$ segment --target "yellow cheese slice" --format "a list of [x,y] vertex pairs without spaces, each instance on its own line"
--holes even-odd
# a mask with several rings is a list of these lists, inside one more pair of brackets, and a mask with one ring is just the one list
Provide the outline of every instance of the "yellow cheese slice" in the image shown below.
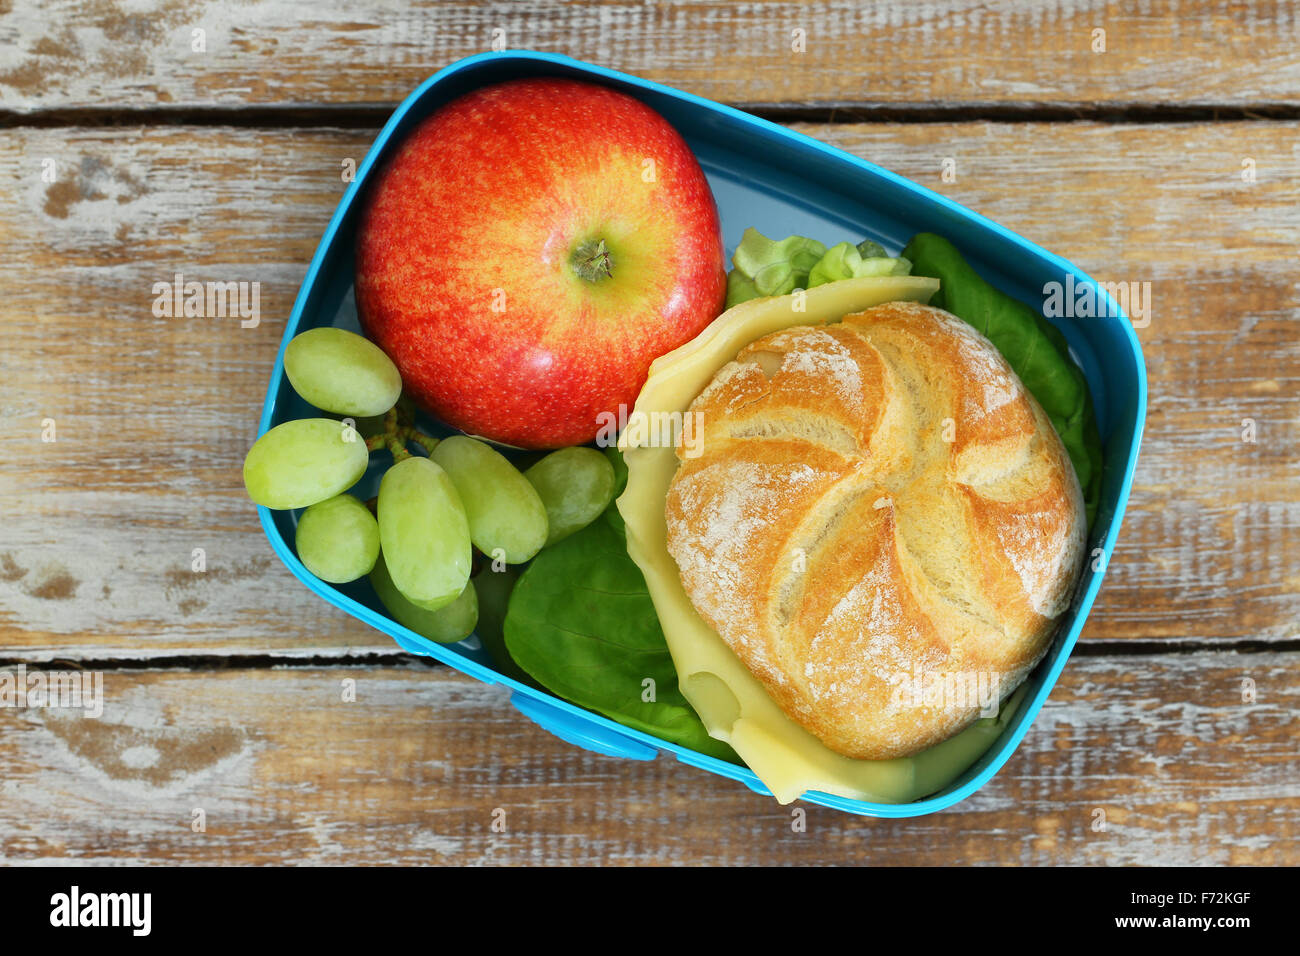
[[903,300],[926,302],[938,288],[938,280],[911,276],[847,279],[786,296],[751,300],[729,310],[688,343],[655,361],[619,441],[628,469],[627,486],[616,504],[626,524],[628,553],[642,570],[679,676],[680,688],[712,736],[728,743],[781,802],[788,803],[810,790],[881,803],[910,802],[942,789],[963,772],[996,740],[1024,696],[1024,686],[1007,701],[996,718],[983,718],[959,734],[912,757],[877,761],[852,759],[836,753],[786,715],[724,641],[694,610],[666,544],[665,500],[678,463],[672,442],[663,441],[665,420],[679,422],[696,396],[744,346],[763,336],[792,326],[826,324],[883,302]]

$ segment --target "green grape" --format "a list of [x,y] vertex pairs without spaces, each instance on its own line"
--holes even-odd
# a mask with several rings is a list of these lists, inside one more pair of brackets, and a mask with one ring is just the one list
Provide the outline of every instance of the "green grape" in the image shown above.
[[529,561],[546,542],[548,531],[546,509],[533,486],[506,458],[483,442],[463,436],[454,436],[440,441],[430,455],[449,475],[464,504],[473,544],[492,559],[502,558],[508,565]]
[[394,584],[409,601],[429,610],[435,610],[451,603],[462,593],[468,581],[471,563],[471,545],[466,513],[452,481],[439,465],[425,458],[410,457],[393,466],[382,479],[378,497],[378,522],[382,553]]
[[244,460],[243,477],[249,497],[259,505],[278,510],[304,508],[340,494],[358,481],[368,468],[369,454],[364,441],[353,428],[332,419],[314,418],[288,421],[269,430],[254,443]]
[[550,531],[546,541],[548,546],[587,526],[607,508],[615,493],[615,470],[608,458],[597,450],[587,447],[570,447],[553,452],[523,473],[537,491],[545,507]]
[[285,372],[296,392],[309,403],[326,412],[356,417],[382,415],[394,406],[401,392],[402,382],[396,366],[380,348],[363,336],[339,328],[323,327],[309,330],[294,337],[286,348],[284,359]]
[[347,583],[368,574],[374,566],[379,553],[380,542],[377,522],[365,505],[354,496],[343,494],[312,505],[303,512],[296,529],[296,547],[300,560],[317,578],[332,583]]
[[436,610],[428,610],[407,600],[393,582],[381,555],[370,573],[370,581],[377,595],[394,620],[423,637],[439,643],[454,643],[473,633],[478,617],[477,592],[473,585],[467,584],[452,602]]

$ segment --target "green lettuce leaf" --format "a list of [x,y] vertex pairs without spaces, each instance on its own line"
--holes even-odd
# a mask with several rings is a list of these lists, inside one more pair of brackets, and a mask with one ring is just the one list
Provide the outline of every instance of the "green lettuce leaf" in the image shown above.
[[1083,492],[1089,526],[1094,522],[1100,496],[1102,450],[1093,404],[1083,372],[1069,357],[1067,343],[1061,332],[1034,309],[993,287],[977,274],[948,240],[933,234],[923,233],[914,236],[902,254],[912,262],[912,274],[940,279],[941,286],[930,303],[959,316],[992,341],[1048,415],[1061,438],[1077,474]]
[[738,271],[751,282],[759,296],[778,296],[788,294],[796,288],[806,288],[808,273],[827,250],[823,244],[807,237],[790,236],[780,241],[769,239],[751,227],[746,229],[733,256],[733,263]]
[[[806,288],[812,288],[822,284],[843,279],[876,276],[909,275],[911,263],[905,258],[892,258],[885,256],[872,256],[864,259],[857,246],[844,242],[830,248],[810,270]],[[863,243],[871,247],[878,245],[874,243]]]
[[828,250],[822,243],[807,237],[791,235],[782,240],[770,239],[751,227],[746,229],[733,257],[734,269],[728,273],[726,309],[758,297],[786,295],[798,288],[806,289],[829,282],[853,277],[908,275],[911,267],[906,259],[890,257],[879,243],[867,239],[856,245],[844,242]]
[[752,280],[737,269],[734,269],[727,274],[727,282],[725,308],[729,309],[739,303],[762,297]]

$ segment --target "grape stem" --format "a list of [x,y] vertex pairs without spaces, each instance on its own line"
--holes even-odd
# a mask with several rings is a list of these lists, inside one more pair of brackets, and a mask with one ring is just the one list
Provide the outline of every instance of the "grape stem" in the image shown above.
[[390,437],[387,442],[387,446],[393,456],[394,464],[398,463],[412,456],[407,449],[404,442],[395,437]]
[[413,441],[421,446],[427,452],[431,452],[435,446],[439,443],[439,439],[434,438],[420,431],[416,428],[412,426],[407,431],[407,441]]
[[426,454],[430,453],[440,440],[419,430],[415,425],[408,409],[399,410],[400,406],[395,406],[385,414],[382,425],[382,431],[366,439],[367,450],[371,452],[381,449],[386,449],[391,452],[395,464],[411,457],[411,452],[407,447],[408,443],[414,442],[424,449]]

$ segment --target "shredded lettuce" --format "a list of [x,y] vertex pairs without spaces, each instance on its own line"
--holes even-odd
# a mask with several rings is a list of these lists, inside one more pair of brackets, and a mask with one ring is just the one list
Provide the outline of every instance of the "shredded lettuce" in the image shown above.
[[855,245],[844,241],[828,250],[822,243],[807,237],[791,235],[781,240],[770,239],[751,227],[746,229],[733,256],[734,268],[728,275],[726,308],[730,308],[742,302],[761,297],[786,295],[797,289],[806,289],[829,282],[853,277],[906,275],[910,273],[910,264],[906,259],[889,257],[883,247],[869,239]]
[[806,288],[809,273],[826,252],[826,247],[821,243],[807,237],[791,236],[779,241],[767,238],[752,227],[746,229],[733,256],[733,262],[738,272],[749,281],[757,295],[749,297],[786,295],[797,288]]
[[806,288],[812,288],[825,283],[843,279],[876,276],[910,275],[911,263],[905,258],[891,258],[883,255],[864,258],[858,248],[846,241],[830,248],[810,271]]

